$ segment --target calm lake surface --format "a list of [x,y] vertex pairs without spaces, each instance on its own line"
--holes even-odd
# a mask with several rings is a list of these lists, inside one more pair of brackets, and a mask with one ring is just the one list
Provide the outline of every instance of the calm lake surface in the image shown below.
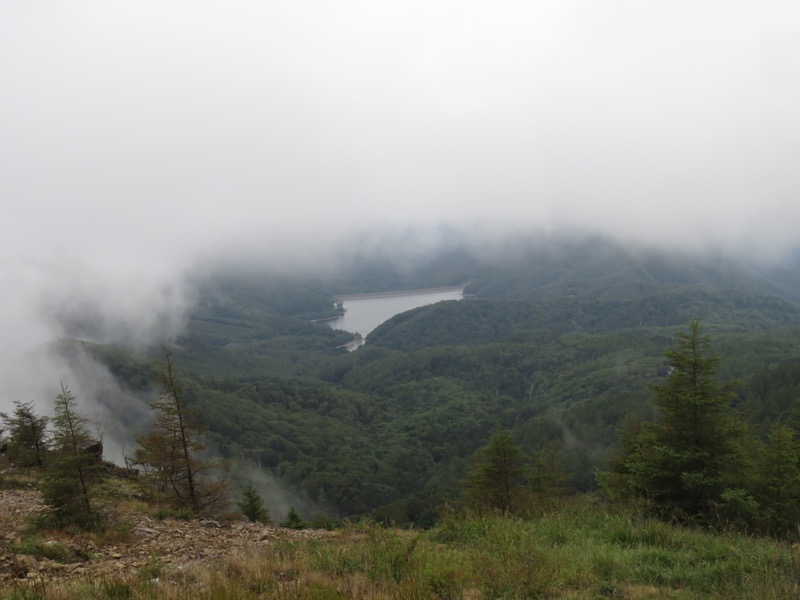
[[420,293],[410,293],[363,295],[364,297],[354,298],[342,297],[343,305],[346,311],[343,316],[327,323],[333,328],[361,334],[365,338],[378,326],[395,315],[415,308],[447,300],[461,300],[463,296],[463,288],[434,291],[420,291]]

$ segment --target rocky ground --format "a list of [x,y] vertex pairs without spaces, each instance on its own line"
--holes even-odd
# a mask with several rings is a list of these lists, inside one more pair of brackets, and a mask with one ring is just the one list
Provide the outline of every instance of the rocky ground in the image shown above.
[[[311,530],[290,530],[241,521],[233,522],[220,522],[212,520],[160,520],[137,513],[120,514],[120,519],[133,527],[133,533],[121,537],[125,541],[96,543],[91,536],[66,537],[55,532],[50,540],[45,532],[36,533],[41,542],[39,551],[25,553],[24,532],[29,525],[27,519],[44,510],[37,490],[24,488],[0,489],[0,586],[21,580],[55,581],[76,578],[114,578],[154,570],[180,570],[240,553],[257,551],[260,547],[281,539],[296,539],[328,535],[327,531]],[[42,555],[55,555],[47,559]]]

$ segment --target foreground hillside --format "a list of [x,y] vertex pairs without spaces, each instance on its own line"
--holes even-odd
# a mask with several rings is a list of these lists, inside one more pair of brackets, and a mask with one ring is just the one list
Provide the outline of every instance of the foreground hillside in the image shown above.
[[283,529],[249,522],[245,520],[185,519],[159,517],[146,510],[129,508],[116,514],[109,531],[93,534],[71,535],[67,532],[49,529],[37,531],[31,528],[31,518],[45,511],[37,491],[25,488],[0,490],[0,504],[6,508],[8,518],[4,523],[5,550],[0,556],[0,581],[13,587],[23,581],[50,585],[78,580],[118,579],[147,574],[157,577],[160,572],[181,572],[194,568],[201,568],[235,554],[255,551],[278,540],[299,540],[327,535],[327,531]]
[[796,545],[738,535],[722,535],[680,528],[597,503],[590,497],[574,499],[559,509],[527,519],[445,513],[437,526],[427,531],[387,529],[365,520],[331,531],[294,531],[235,521],[158,519],[146,506],[126,504],[111,532],[95,535],[36,529],[28,518],[43,510],[33,489],[7,488],[0,491],[0,500],[6,510],[2,518],[4,545],[0,558],[0,598],[56,600],[96,598],[100,599],[345,598],[375,599],[440,598],[476,600],[494,598],[792,598],[800,594],[800,554]]

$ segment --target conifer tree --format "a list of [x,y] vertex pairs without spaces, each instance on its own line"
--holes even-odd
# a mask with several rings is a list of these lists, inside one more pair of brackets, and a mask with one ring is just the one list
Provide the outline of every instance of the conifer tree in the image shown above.
[[243,491],[241,500],[236,504],[250,522],[256,522],[264,524],[271,524],[272,520],[267,509],[265,508],[261,497],[252,482],[249,482]]
[[10,415],[6,413],[0,413],[0,417],[8,433],[7,444],[7,457],[19,467],[42,467],[44,463],[44,456],[47,450],[46,430],[49,419],[45,416],[40,416],[35,413],[33,402],[26,402],[14,401],[14,411]]
[[499,510],[505,514],[512,512],[517,506],[519,494],[523,487],[524,461],[520,451],[510,434],[506,431],[498,430],[491,437],[488,444],[478,452],[478,461],[468,474],[465,483],[465,490],[468,502],[475,508]]
[[286,517],[280,524],[281,528],[294,529],[303,529],[307,526],[305,522],[297,511],[294,506],[290,506]]
[[722,479],[723,489],[719,501],[714,500],[714,510],[719,524],[728,527],[751,529],[761,525],[760,507],[756,497],[762,477],[761,471],[766,445],[759,437],[755,428],[740,418],[733,418],[732,422],[730,444],[731,453],[726,457]]
[[227,502],[227,485],[224,481],[211,479],[210,472],[216,466],[211,462],[203,459],[201,454],[205,447],[200,438],[205,428],[197,423],[194,413],[186,407],[183,396],[183,390],[170,352],[164,348],[164,368],[156,380],[162,385],[158,400],[150,404],[156,415],[155,421],[150,431],[138,439],[139,446],[134,455],[133,464],[143,467],[146,477],[158,494],[170,499],[175,506],[196,512],[215,509]]
[[55,403],[55,414],[53,418],[52,453],[48,459],[41,487],[44,502],[50,507],[57,525],[62,526],[73,525],[88,529],[96,527],[100,524],[100,516],[93,504],[93,490],[100,477],[100,462],[96,454],[89,452],[87,448],[97,443],[89,433],[87,418],[77,412],[75,397],[69,389],[62,384],[61,393],[57,395]]
[[794,430],[787,425],[778,423],[772,427],[759,469],[761,476],[757,497],[761,508],[761,518],[766,530],[779,534],[790,532],[796,533],[796,528],[800,518],[800,447]]
[[658,416],[657,421],[642,424],[637,430],[631,431],[622,439],[622,453],[612,464],[612,473],[603,478],[606,483],[613,482],[623,486],[630,495],[647,497],[662,514],[684,520],[709,520],[714,506],[720,499],[725,486],[724,475],[734,451],[733,439],[734,429],[730,406],[733,395],[730,385],[721,385],[715,377],[720,358],[709,355],[710,337],[701,334],[700,322],[691,320],[686,330],[678,333],[676,347],[664,353],[673,369],[664,384],[653,386]]
[[562,495],[566,491],[564,486],[567,478],[558,454],[551,449],[537,451],[531,458],[528,469],[527,488],[534,495],[534,499],[540,502],[547,501]]

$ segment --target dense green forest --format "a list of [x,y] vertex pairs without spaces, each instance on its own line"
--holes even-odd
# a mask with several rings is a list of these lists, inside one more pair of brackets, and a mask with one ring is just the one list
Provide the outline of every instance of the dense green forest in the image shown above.
[[[719,378],[734,382],[735,406],[764,436],[776,420],[796,424],[800,382],[800,276],[794,265],[766,268],[723,257],[680,255],[630,249],[604,239],[515,244],[496,254],[479,255],[457,246],[399,267],[387,259],[362,257],[327,278],[275,277],[256,269],[233,271],[198,281],[197,304],[185,331],[171,346],[189,404],[208,426],[209,439],[224,457],[259,469],[297,490],[312,507],[336,517],[364,514],[401,523],[431,524],[442,501],[456,494],[477,453],[499,427],[507,430],[526,455],[545,450],[559,456],[569,488],[580,491],[596,489],[596,471],[605,467],[618,448],[619,428],[626,419],[641,420],[655,416],[652,387],[665,381],[667,362],[662,354],[689,319],[700,319],[721,359]],[[337,348],[353,336],[312,321],[333,315],[336,294],[452,285],[467,282],[465,301],[439,303],[397,315],[370,334],[367,345],[352,354]],[[86,345],[127,388],[140,391],[150,389],[159,349],[147,356],[106,346]]]

